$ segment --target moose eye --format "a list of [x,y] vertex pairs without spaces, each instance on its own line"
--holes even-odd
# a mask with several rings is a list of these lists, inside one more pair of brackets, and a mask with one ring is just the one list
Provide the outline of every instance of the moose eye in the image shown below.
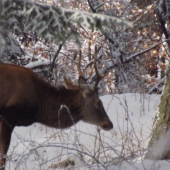
[[88,97],[92,97],[93,96],[92,93],[88,92],[89,93],[86,93],[87,98]]
[[97,100],[96,103],[97,107],[101,106],[102,102],[99,100]]

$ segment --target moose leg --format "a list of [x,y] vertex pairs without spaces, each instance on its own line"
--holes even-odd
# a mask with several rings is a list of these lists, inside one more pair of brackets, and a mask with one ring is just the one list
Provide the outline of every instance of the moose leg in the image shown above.
[[4,157],[5,153],[6,154],[10,144],[11,135],[12,133],[13,127],[11,127],[1,116],[0,121],[0,170],[5,170],[5,163],[6,159]]

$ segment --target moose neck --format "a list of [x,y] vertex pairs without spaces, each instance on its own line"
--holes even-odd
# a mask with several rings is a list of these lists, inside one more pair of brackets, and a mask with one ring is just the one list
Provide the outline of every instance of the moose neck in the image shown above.
[[43,87],[41,84],[41,90],[40,88],[38,92],[39,98],[39,111],[37,114],[37,121],[43,124],[47,125],[51,127],[59,128],[64,129],[62,128],[67,128],[77,123],[81,118],[81,113],[80,115],[81,109],[82,97],[79,91],[80,90],[69,90],[62,86],[63,87],[56,88],[45,83],[43,83]]

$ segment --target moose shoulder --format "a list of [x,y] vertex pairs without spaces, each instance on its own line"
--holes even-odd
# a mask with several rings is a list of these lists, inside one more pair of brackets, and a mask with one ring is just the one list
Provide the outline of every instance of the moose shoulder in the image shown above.
[[9,146],[12,132],[15,126],[26,126],[30,125],[35,122],[41,123],[51,127],[60,128],[67,128],[71,126],[81,120],[98,126],[105,130],[109,130],[113,128],[113,124],[109,119],[105,111],[102,103],[99,98],[98,93],[96,89],[92,90],[88,86],[85,79],[81,76],[79,77],[78,86],[72,84],[69,80],[65,79],[66,89],[64,86],[57,88],[49,84],[45,81],[39,77],[30,69],[24,68],[24,67],[1,63],[0,66],[0,167],[4,165],[5,161],[2,155],[6,154]]

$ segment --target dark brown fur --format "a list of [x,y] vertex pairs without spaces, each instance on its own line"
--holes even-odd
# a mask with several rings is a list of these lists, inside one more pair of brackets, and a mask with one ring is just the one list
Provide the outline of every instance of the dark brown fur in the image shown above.
[[26,126],[30,125],[35,122],[41,123],[51,127],[60,128],[67,128],[71,126],[81,120],[89,123],[94,124],[99,126],[105,130],[109,130],[113,128],[113,126],[106,113],[96,91],[97,90],[92,90],[88,87],[84,78],[82,77],[79,78],[79,87],[72,84],[67,79],[65,82],[67,86],[67,90],[64,86],[57,88],[52,86],[40,78],[34,73],[29,69],[23,67],[6,64],[0,64],[0,131],[0,166],[4,165],[5,161],[2,155],[6,154],[9,146],[12,132],[15,126]]

